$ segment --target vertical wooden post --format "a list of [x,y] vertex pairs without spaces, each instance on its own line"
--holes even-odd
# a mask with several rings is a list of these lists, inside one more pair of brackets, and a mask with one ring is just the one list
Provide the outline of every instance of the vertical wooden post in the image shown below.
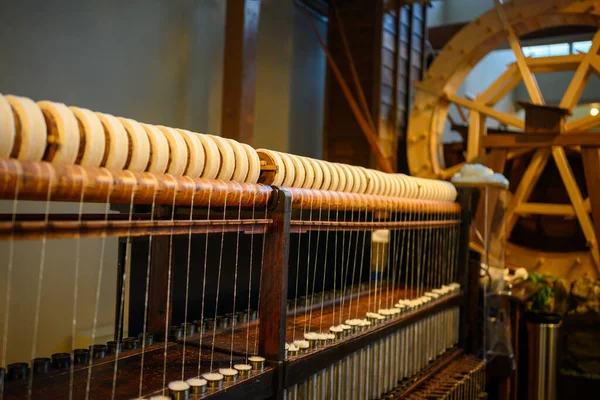
[[461,225],[459,234],[458,271],[458,282],[465,294],[465,300],[461,308],[460,319],[459,346],[463,348],[468,352],[473,352],[475,349],[472,340],[477,328],[478,294],[478,287],[479,263],[473,263],[470,256],[469,244],[472,215],[471,207],[472,203],[472,190],[467,188],[460,188],[458,200],[461,205]]
[[221,131],[222,136],[252,145],[253,140],[255,91],[256,73],[256,58],[258,42],[258,30],[260,7],[260,0],[236,0],[227,2],[225,39],[222,110]]
[[[171,325],[173,298],[173,286],[174,282],[173,275],[172,252],[170,251],[171,243],[171,236],[165,235],[163,236],[153,236],[151,245],[149,249],[151,253],[150,275],[148,291],[148,302],[147,331],[160,337],[164,334],[166,329]],[[171,215],[170,207],[165,207],[164,210],[157,210],[162,215]],[[169,267],[171,270],[171,278],[169,281]]]
[[259,319],[259,354],[268,360],[282,363],[285,359],[286,311],[288,283],[288,267],[291,209],[291,197],[289,193],[279,188],[275,188],[272,215],[272,223],[265,237],[265,252],[261,275],[261,289],[259,303],[260,310]]
[[[598,241],[600,238],[600,193],[598,189],[600,186],[600,147],[582,147],[581,152],[585,175],[588,194],[590,200],[592,217],[595,233],[595,239],[596,243],[591,243],[588,245],[598,247]],[[600,266],[595,267],[600,268]]]

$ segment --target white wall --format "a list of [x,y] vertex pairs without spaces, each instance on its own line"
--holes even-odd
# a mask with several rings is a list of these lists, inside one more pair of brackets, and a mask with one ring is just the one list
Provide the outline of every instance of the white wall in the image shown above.
[[[511,50],[496,50],[485,56],[471,71],[466,77],[458,91],[458,95],[475,97],[493,83],[506,69],[507,64],[516,61]],[[506,97],[499,102],[494,108],[504,112],[511,113],[515,112],[513,93],[509,93]],[[446,143],[461,141],[459,134],[455,132],[451,132],[449,128],[450,124],[447,122],[443,140]],[[461,120],[460,115],[456,110],[455,106],[451,106],[449,113],[458,124]],[[498,127],[498,122],[487,117],[486,122],[487,126]],[[468,118],[468,110],[465,110]]]
[[[199,132],[220,134],[223,50],[226,1],[145,0],[86,2],[71,0],[55,0],[47,2],[23,0],[18,2],[0,2],[0,47],[3,53],[0,68],[0,93],[15,93],[39,100],[48,99],[133,118],[144,122],[189,128]],[[325,66],[324,54],[309,27],[306,14],[290,1],[263,0],[260,14],[256,104],[255,145],[319,157],[322,152],[322,137]],[[68,351],[71,346],[71,335],[76,241],[48,240],[41,296],[38,340],[36,356],[47,356],[56,351]],[[40,241],[15,242],[14,270],[10,285],[12,290],[8,322],[9,344],[5,362],[28,361],[31,357],[41,249]],[[78,298],[77,331],[83,335],[90,335],[98,279],[101,239],[81,240],[80,294]],[[117,239],[107,239],[106,244],[97,327],[101,328],[101,336],[111,332],[114,312],[117,254]],[[4,328],[8,243],[0,243],[0,343]],[[44,212],[44,204],[19,202],[19,212]],[[52,205],[51,212],[76,212],[78,206],[71,204]],[[0,201],[0,213],[11,213],[12,202]],[[86,205],[85,212],[103,212],[103,205]],[[325,35],[325,23],[318,21],[319,30]],[[189,21],[189,33],[186,37],[184,28]],[[87,346],[83,338],[77,346]]]
[[458,23],[469,22],[486,12],[494,6],[493,0],[442,0],[440,1],[434,0],[428,11],[428,26],[435,26]]

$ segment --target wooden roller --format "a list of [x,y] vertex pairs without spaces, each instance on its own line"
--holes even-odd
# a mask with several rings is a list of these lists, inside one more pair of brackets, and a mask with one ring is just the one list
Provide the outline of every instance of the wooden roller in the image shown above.
[[402,197],[426,200],[455,201],[457,191],[451,184],[439,181],[414,178],[400,174],[390,174],[351,165],[330,162],[264,149],[254,150],[251,146],[217,136],[200,134],[186,130],[145,124],[126,118],[117,118],[111,115],[47,101],[36,103],[26,98],[0,95],[0,157],[10,157],[22,160],[42,160],[58,163],[75,164],[90,167],[102,166],[112,170],[128,170],[138,172],[166,173],[176,177],[187,176],[250,183],[259,183],[276,186],[392,197]]

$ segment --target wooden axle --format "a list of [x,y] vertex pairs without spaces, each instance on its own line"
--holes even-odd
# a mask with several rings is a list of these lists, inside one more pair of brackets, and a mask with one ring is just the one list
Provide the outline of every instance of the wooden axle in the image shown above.
[[[102,168],[86,168],[76,165],[51,164],[44,162],[25,162],[2,159],[0,163],[0,198],[6,199],[33,200],[104,202],[123,204],[153,204],[187,206],[221,206],[264,207],[270,201],[273,189],[269,186],[189,177],[176,177],[166,174],[157,174],[127,171],[112,171]],[[450,201],[441,201],[410,199],[395,197],[291,188],[285,188],[292,194],[292,208],[356,211],[375,211],[433,213],[456,213],[460,211],[460,205]]]

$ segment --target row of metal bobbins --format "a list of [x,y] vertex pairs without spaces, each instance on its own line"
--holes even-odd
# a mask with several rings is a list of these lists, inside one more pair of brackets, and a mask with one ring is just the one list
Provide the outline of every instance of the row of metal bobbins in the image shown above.
[[23,161],[44,161],[63,164],[75,164],[87,167],[102,167],[112,170],[124,170],[205,178],[250,183],[259,183],[276,186],[414,198],[426,200],[455,200],[456,192],[454,186],[447,182],[410,177],[402,174],[389,174],[361,167],[324,161],[266,149],[255,149],[246,144],[217,136],[195,133],[188,130],[153,125],[51,101],[34,101],[25,97],[0,94],[0,158],[13,158]]
[[151,400],[190,400],[202,398],[207,393],[213,392],[221,389],[225,386],[235,383],[239,379],[245,379],[250,377],[254,374],[264,371],[265,358],[257,356],[252,356],[247,358],[250,364],[236,364],[231,368],[222,368],[215,372],[205,373],[198,377],[192,378],[185,381],[173,381],[168,384],[164,394],[155,395],[148,398]]
[[[412,377],[447,350],[455,346],[458,342],[459,309],[455,307],[434,313],[379,340],[353,353],[327,368],[317,373],[304,382],[288,389],[285,397],[289,400],[362,399],[378,398],[391,391],[403,380]],[[340,341],[344,340],[391,321],[406,313],[416,311],[431,302],[457,292],[460,288],[459,284],[453,283],[432,290],[415,299],[401,299],[390,309],[380,309],[377,313],[367,312],[364,319],[347,319],[344,324],[330,327],[328,333],[307,332],[304,336],[304,340],[297,340],[286,346],[287,356],[290,360]]]
[[444,369],[427,380],[413,391],[405,398],[413,400],[472,400],[487,399],[489,395],[485,392],[486,376],[486,361],[470,356],[463,355],[449,363]]
[[20,362],[9,364],[6,370],[0,367],[0,385],[4,378],[8,381],[15,381],[27,379],[32,374],[36,377],[46,374],[70,368],[72,365],[79,366],[88,365],[95,360],[100,360],[109,356],[135,350],[143,346],[147,347],[154,344],[154,335],[149,333],[145,334],[140,333],[137,337],[127,337],[120,340],[111,340],[103,344],[96,344],[90,345],[88,349],[82,348],[73,350],[72,354],[66,353],[55,353],[48,357],[41,357],[33,359],[31,364],[24,362]]

